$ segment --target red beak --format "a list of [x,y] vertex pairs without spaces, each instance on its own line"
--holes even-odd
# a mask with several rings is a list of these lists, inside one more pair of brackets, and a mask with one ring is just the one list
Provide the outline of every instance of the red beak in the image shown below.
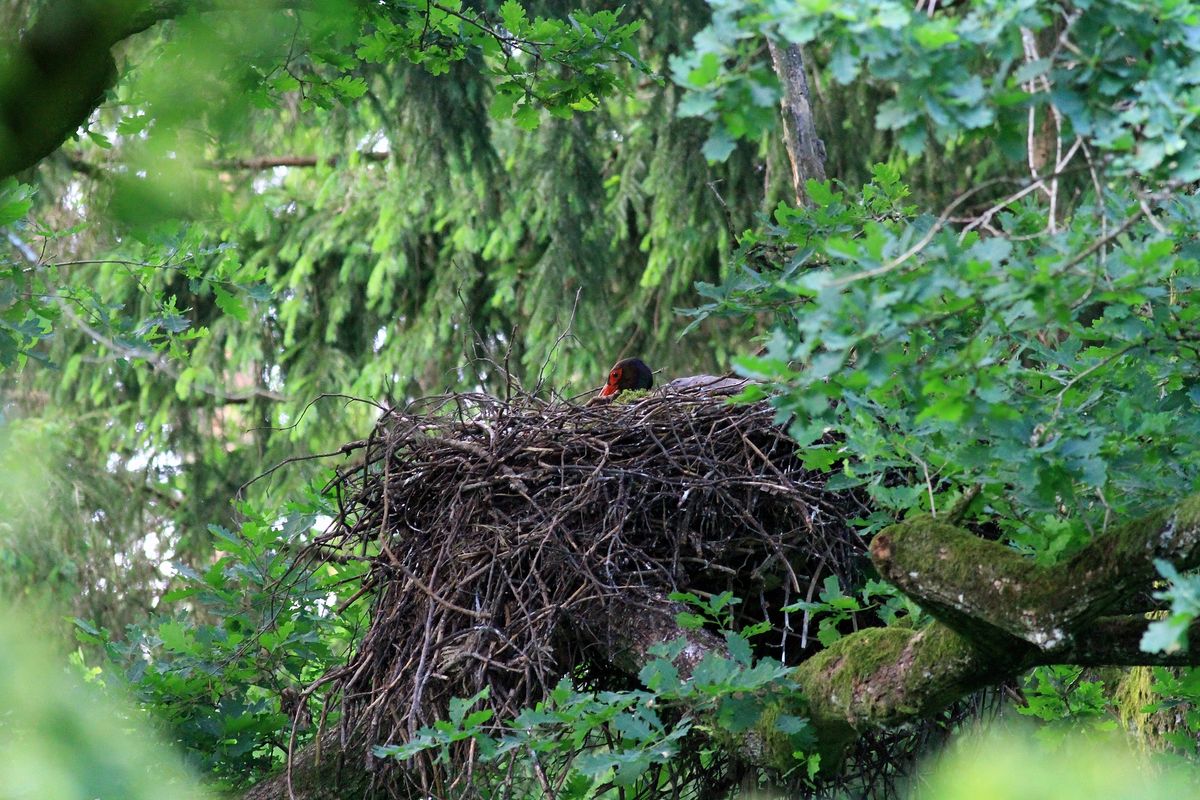
[[608,397],[617,394],[618,390],[614,382],[609,382],[601,390],[599,394],[600,397]]

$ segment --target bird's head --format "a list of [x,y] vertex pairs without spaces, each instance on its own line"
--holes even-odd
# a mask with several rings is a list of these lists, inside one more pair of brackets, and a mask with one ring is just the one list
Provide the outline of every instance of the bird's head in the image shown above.
[[639,358],[629,358],[618,362],[610,371],[605,385],[599,393],[599,397],[611,397],[625,390],[647,390],[653,387],[653,374],[649,367]]

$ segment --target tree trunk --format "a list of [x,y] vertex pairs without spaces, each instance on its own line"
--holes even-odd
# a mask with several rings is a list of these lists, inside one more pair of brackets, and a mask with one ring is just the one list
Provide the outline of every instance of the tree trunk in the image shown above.
[[823,143],[817,136],[803,56],[799,45],[791,44],[781,48],[772,38],[767,39],[775,73],[780,81],[783,92],[781,103],[785,132],[784,139],[792,171],[792,184],[798,204],[806,205],[810,202],[804,185],[809,180],[824,181],[826,177],[824,165],[825,151]]

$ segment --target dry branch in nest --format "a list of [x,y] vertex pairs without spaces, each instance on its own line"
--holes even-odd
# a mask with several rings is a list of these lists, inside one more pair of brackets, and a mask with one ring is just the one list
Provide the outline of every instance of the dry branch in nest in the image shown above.
[[[355,655],[337,675],[344,727],[377,744],[406,742],[418,729],[444,717],[451,697],[470,697],[487,685],[496,720],[505,720],[538,701],[565,675],[585,676],[597,686],[629,685],[610,622],[635,620],[675,591],[716,594],[727,590],[746,601],[738,608],[744,623],[769,620],[770,655],[792,664],[814,652],[802,618],[779,613],[780,607],[812,596],[821,579],[831,574],[854,585],[864,546],[845,521],[865,513],[856,494],[827,492],[824,477],[804,468],[769,404],[729,405],[724,397],[693,392],[652,395],[624,404],[587,408],[522,396],[506,401],[479,394],[445,396],[386,413],[362,446],[358,462],[336,481],[341,512],[330,530],[313,544],[308,555],[318,560],[353,553],[372,559],[365,583],[375,592],[370,628]],[[441,784],[439,776],[423,774],[422,785]]]

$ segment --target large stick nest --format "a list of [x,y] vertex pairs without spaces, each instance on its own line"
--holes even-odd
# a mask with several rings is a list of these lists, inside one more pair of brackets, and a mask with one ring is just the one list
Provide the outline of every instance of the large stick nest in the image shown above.
[[586,676],[597,685],[629,685],[629,675],[613,666],[612,643],[599,641],[587,620],[634,613],[640,604],[659,603],[672,591],[714,594],[727,590],[744,599],[741,622],[771,621],[770,655],[794,663],[816,651],[802,616],[781,614],[782,605],[809,598],[827,574],[854,584],[863,547],[845,521],[865,512],[855,494],[827,492],[823,476],[805,469],[769,404],[732,405],[723,397],[694,392],[650,395],[633,401],[590,408],[522,396],[505,401],[484,395],[451,395],[386,413],[361,448],[361,459],[339,478],[340,516],[309,552],[319,559],[353,551],[372,558],[367,581],[375,596],[369,631],[339,678],[344,727],[365,733],[371,742],[404,742],[419,728],[445,716],[450,697],[470,697],[487,685],[496,720],[508,719],[543,698],[563,675]]

